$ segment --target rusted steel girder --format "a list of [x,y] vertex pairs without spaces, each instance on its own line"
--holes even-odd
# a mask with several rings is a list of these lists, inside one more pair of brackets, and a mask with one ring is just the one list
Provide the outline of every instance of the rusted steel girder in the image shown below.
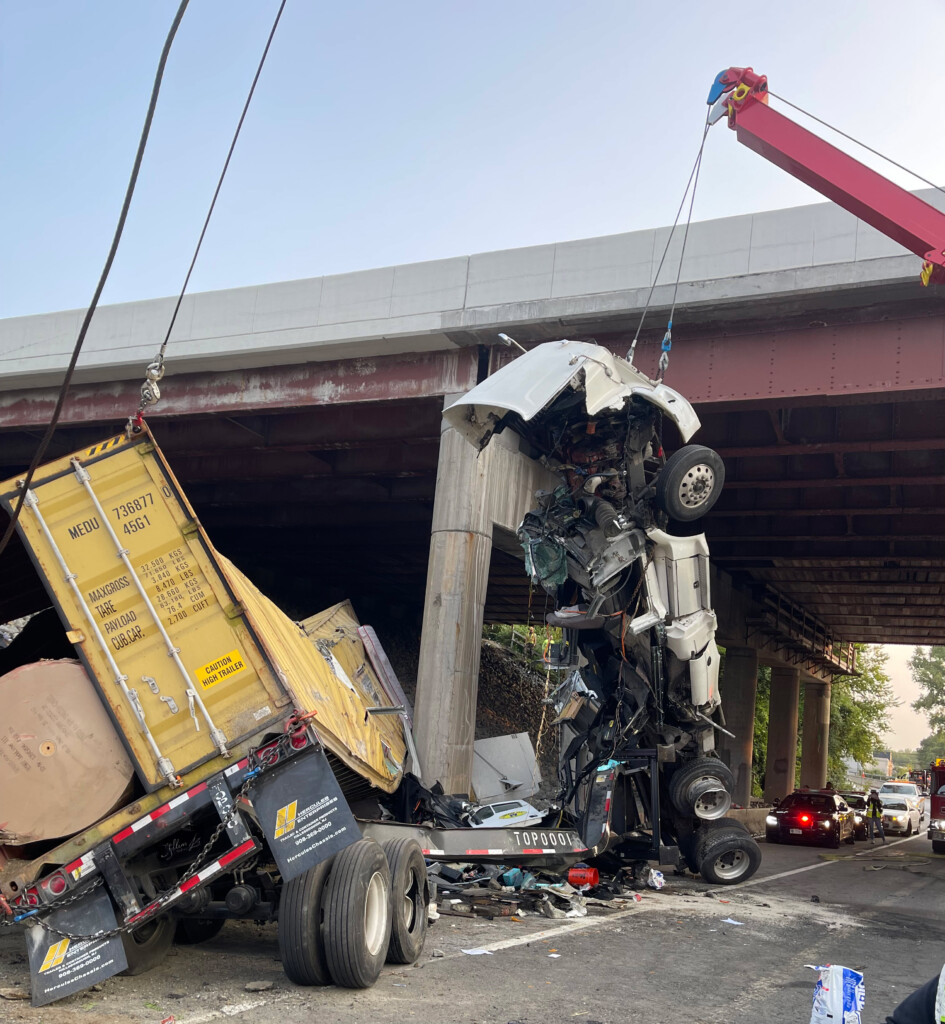
[[[945,387],[945,316],[935,315],[918,318],[785,329],[719,334],[708,330],[690,338],[683,324],[674,331],[676,343],[665,381],[695,404],[808,397],[820,397],[919,390]],[[639,343],[635,363],[645,372],[654,372],[659,356],[659,339],[655,336]]]
[[[476,384],[478,352],[474,347],[446,351],[407,355],[174,375],[172,359],[169,374],[161,384],[163,396],[159,404],[148,411],[148,419],[206,414],[238,414],[286,408],[424,398],[467,391]],[[141,380],[76,385],[70,391],[60,422],[64,424],[121,419],[134,414],[138,407]],[[0,429],[45,425],[51,418],[57,394],[55,387],[0,392]]]

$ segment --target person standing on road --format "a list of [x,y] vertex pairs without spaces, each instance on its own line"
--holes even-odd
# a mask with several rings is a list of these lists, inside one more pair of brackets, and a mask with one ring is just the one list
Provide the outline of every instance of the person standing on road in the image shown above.
[[883,807],[877,791],[874,787],[870,791],[867,801],[867,812],[868,834],[871,845],[875,845],[875,831],[878,827],[879,834],[884,844],[886,839],[882,822]]

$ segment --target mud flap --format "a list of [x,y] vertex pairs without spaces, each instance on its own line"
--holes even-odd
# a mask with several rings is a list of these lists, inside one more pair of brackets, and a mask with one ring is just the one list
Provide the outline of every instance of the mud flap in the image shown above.
[[361,832],[322,750],[314,747],[261,775],[255,784],[251,798],[274,858],[284,881],[288,882],[361,838]]
[[[32,1006],[39,1007],[85,989],[122,971],[128,966],[120,937],[86,940],[70,939],[35,923],[26,932],[31,981]],[[100,888],[86,899],[49,915],[46,920],[51,928],[58,926],[71,933],[85,935],[117,927],[114,908],[107,892]]]

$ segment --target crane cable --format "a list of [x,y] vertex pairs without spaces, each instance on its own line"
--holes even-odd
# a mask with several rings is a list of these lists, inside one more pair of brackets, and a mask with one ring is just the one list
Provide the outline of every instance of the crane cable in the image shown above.
[[927,179],[923,176],[870,146],[779,95],[769,89],[767,94],[851,142],[910,175],[927,185],[945,194],[945,188]]
[[141,401],[136,415],[128,422],[132,430],[139,429],[144,408],[157,402],[161,398],[158,383],[163,377],[165,369],[164,362],[165,352],[193,271],[246,116],[287,1],[281,0],[242,110],[190,263],[179,294],[163,341],[157,354],[146,370],[146,378],[141,388]]
[[57,399],[50,423],[47,427],[20,486],[20,492],[9,523],[0,541],[0,556],[6,548],[12,537],[35,471],[43,460],[62,412],[78,359],[119,245],[136,185],[144,153],[148,139],[167,61],[171,47],[190,0],[181,0],[163,47],[152,87],[150,99],[133,166],[116,228],[106,260],[92,299],[84,317]]
[[686,245],[691,222],[696,191],[704,148],[710,126],[707,114],[699,149],[688,180],[643,309],[639,323],[626,357],[628,362],[632,364],[639,337],[661,272],[676,230],[687,196],[691,198],[685,226],[667,328],[661,344],[661,353],[659,361],[659,380],[665,375],[668,365],[672,341],[672,326]]

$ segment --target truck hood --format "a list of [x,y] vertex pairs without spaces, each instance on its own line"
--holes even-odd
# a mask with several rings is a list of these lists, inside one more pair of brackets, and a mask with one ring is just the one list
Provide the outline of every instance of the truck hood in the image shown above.
[[677,426],[684,442],[688,441],[701,425],[692,405],[675,390],[644,375],[629,363],[602,346],[585,342],[562,340],[542,344],[515,359],[446,408],[443,416],[474,446],[481,448],[488,442],[503,416],[510,412],[517,413],[526,423],[548,405],[570,384],[583,391],[588,416],[595,416],[605,410],[619,409],[635,395],[659,407]]

